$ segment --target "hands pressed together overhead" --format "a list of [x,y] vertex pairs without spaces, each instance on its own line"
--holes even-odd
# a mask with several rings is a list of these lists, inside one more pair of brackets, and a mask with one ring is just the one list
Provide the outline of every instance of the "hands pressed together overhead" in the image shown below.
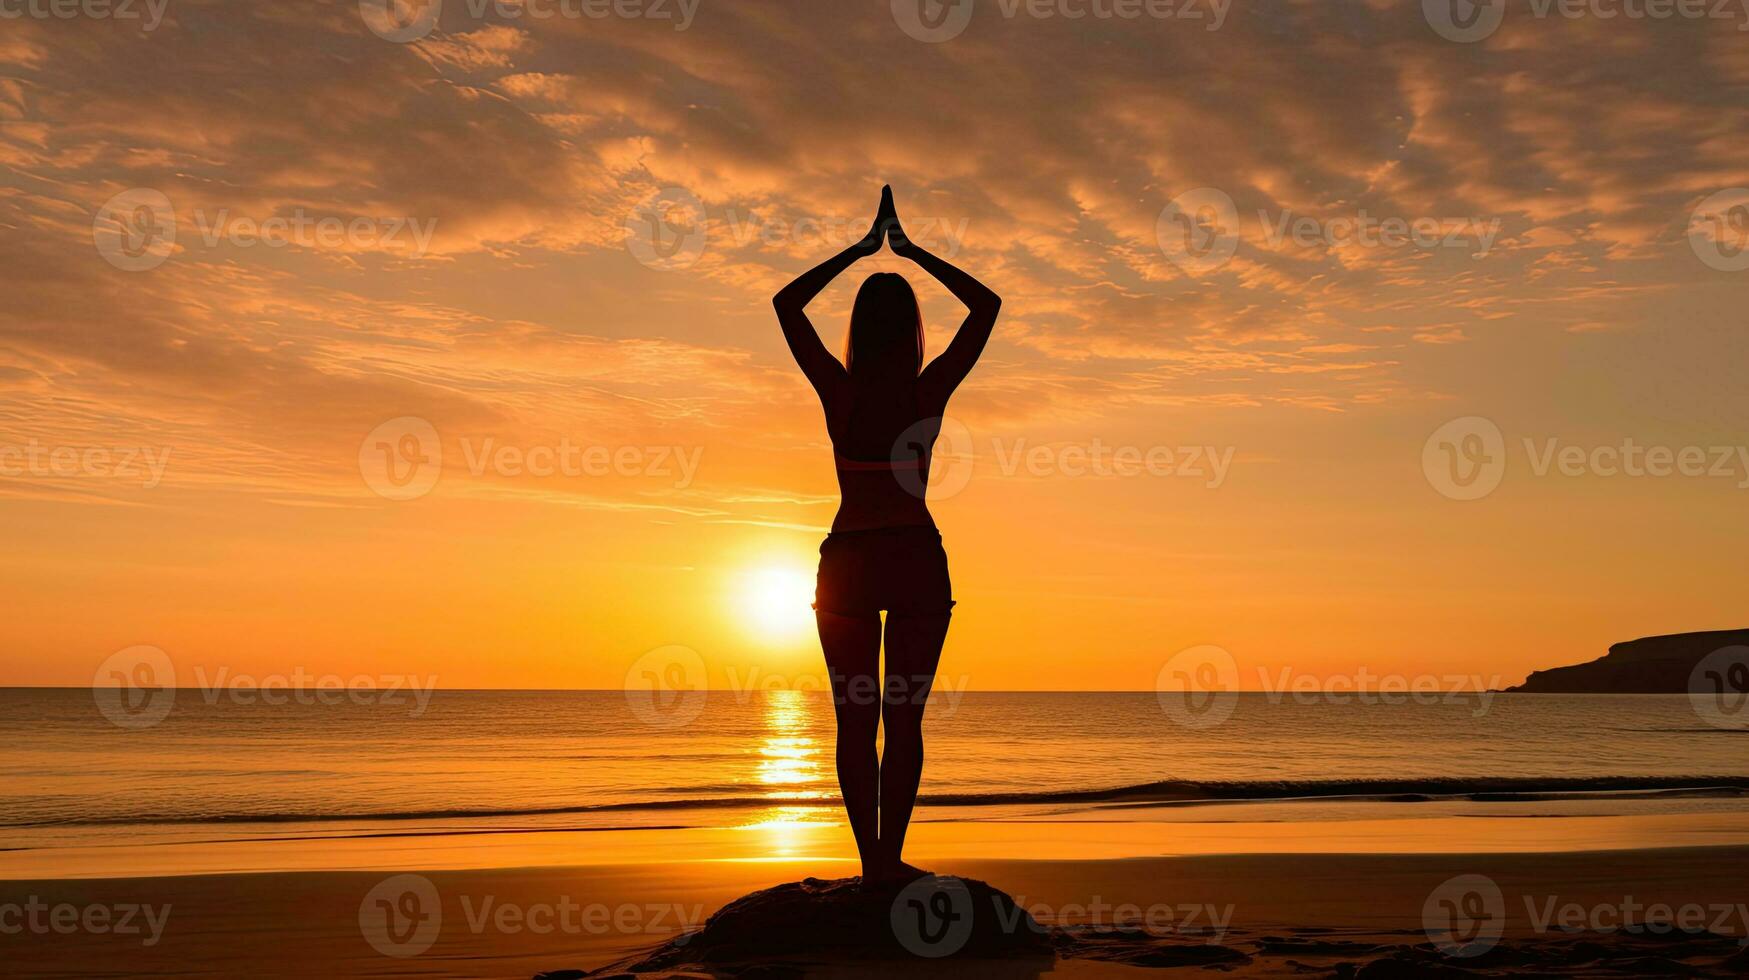
[[846,376],[844,366],[826,350],[804,309],[832,280],[856,262],[879,251],[884,241],[900,257],[912,262],[937,281],[966,306],[967,316],[944,352],[928,365],[924,374],[941,393],[942,404],[973,367],[990,336],[1002,302],[998,295],[972,276],[911,240],[904,232],[897,215],[890,186],[884,186],[876,217],[865,237],[801,274],[772,297],[783,334],[801,369],[824,398]]
[[861,255],[871,255],[880,250],[883,240],[901,257],[911,257],[917,249],[904,232],[897,215],[890,184],[884,187],[875,217],[868,234],[853,247]]

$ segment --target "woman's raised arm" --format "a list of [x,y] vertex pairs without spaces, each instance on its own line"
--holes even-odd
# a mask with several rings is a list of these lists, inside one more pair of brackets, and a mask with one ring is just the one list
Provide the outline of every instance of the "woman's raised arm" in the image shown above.
[[1001,306],[1001,299],[996,293],[959,268],[910,241],[901,228],[895,214],[886,228],[888,242],[895,254],[913,261],[935,278],[968,308],[968,314],[947,348],[924,369],[922,381],[943,403],[966,377],[981,355],[991,334]]
[[793,356],[805,375],[824,400],[845,376],[845,368],[825,347],[805,312],[806,305],[840,274],[856,261],[879,250],[882,244],[884,220],[892,208],[890,188],[884,188],[882,201],[871,229],[863,239],[804,273],[777,293],[773,301],[780,325]]

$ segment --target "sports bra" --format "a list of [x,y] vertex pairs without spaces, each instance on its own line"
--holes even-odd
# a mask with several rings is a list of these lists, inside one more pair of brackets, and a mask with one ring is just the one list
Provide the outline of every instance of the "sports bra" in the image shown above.
[[834,455],[836,468],[842,471],[853,472],[882,472],[916,470],[922,469],[926,459],[923,455],[909,459],[867,460],[851,459],[835,452]]
[[871,425],[878,431],[883,428],[901,428],[895,438],[902,438],[914,429],[923,417],[920,394],[915,388],[909,392],[909,404],[895,412],[899,406],[855,405],[854,392],[839,434],[861,444],[851,449],[855,456],[842,452],[836,438],[833,447],[836,468],[842,472],[892,472],[924,470],[929,467],[930,447],[907,447],[910,451],[901,453],[896,443],[885,458],[857,458],[879,455],[884,439],[874,440],[875,446],[867,445],[871,440],[864,438],[857,439],[851,430]]

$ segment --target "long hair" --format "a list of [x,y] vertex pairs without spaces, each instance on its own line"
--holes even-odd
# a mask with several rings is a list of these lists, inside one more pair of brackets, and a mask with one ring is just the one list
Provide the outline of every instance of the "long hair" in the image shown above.
[[895,273],[875,273],[867,278],[860,287],[852,311],[846,344],[844,363],[853,381],[872,381],[890,379],[915,379],[922,370],[924,336],[920,309],[913,288],[903,276]]

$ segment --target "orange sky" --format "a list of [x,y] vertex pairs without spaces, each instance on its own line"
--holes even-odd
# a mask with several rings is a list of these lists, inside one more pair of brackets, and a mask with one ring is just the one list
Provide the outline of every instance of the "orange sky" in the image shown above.
[[[1441,40],[1413,3],[1236,2],[1219,30],[1175,20],[1037,19],[982,2],[959,37],[933,44],[908,37],[885,4],[700,2],[684,31],[659,19],[474,17],[453,0],[433,33],[407,44],[378,38],[351,2],[276,4],[172,0],[154,30],[112,19],[12,20],[0,36],[0,277],[0,510],[11,539],[0,557],[0,684],[87,684],[102,658],[133,643],[163,647],[182,670],[433,677],[444,687],[617,687],[642,652],[674,643],[699,651],[716,686],[815,678],[814,641],[750,596],[749,576],[808,574],[836,492],[820,412],[784,349],[768,300],[778,285],[861,232],[886,181],[915,236],[989,282],[1006,300],[993,343],[950,409],[969,455],[963,488],[936,503],[960,602],[942,670],[971,689],[1146,689],[1178,649],[1214,643],[1254,673],[1521,676],[1647,633],[1742,626],[1749,389],[1741,380],[1749,276],[1689,238],[1703,200],[1749,183],[1749,38],[1734,21],[1513,20],[1473,45]],[[1480,500],[1450,500],[1422,451],[1442,424],[1482,416],[1502,433],[1507,471]],[[1589,451],[1636,445],[1726,450],[1727,475],[1651,477],[1536,470],[1547,445]],[[1169,202],[1206,186],[1234,202],[1233,256],[1209,270],[1174,262]],[[1297,240],[1276,230],[1302,217],[1327,230],[1363,215],[1495,231],[1485,248]],[[938,351],[958,314],[941,289],[886,253],[855,268],[811,309],[834,350],[857,282],[878,269],[912,275]],[[400,450],[433,433],[443,459],[428,493],[398,501],[372,491],[370,434]],[[114,197],[155,190],[174,213],[175,246],[118,258]],[[1081,473],[1093,446],[1198,455],[1205,475]],[[664,262],[626,239],[664,190],[695,246]],[[572,472],[531,476],[526,467],[570,447]]]

